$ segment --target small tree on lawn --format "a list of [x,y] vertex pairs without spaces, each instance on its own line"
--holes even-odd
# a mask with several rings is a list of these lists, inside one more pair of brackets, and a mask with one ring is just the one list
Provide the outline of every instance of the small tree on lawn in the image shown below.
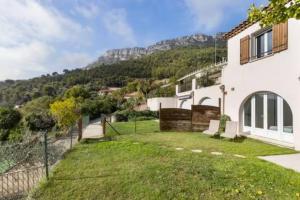
[[251,6],[249,10],[249,17],[250,21],[255,22],[260,21],[260,24],[264,27],[285,22],[290,18],[300,19],[300,0],[269,0],[269,4],[268,7],[257,7],[254,5]]
[[59,126],[65,130],[67,130],[74,125],[75,125],[76,121],[80,118],[80,112],[74,98],[67,98],[69,99],[61,100],[57,101],[50,105],[50,110],[52,115],[53,115],[57,122]]

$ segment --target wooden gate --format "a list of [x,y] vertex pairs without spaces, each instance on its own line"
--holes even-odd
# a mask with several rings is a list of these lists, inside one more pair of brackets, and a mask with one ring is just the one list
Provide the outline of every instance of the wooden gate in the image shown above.
[[182,109],[174,108],[168,108],[160,109],[160,130],[163,131],[173,131],[184,132],[184,131],[188,132],[195,131],[200,132],[205,130],[208,128],[210,120],[216,119],[216,120],[220,119],[220,108],[211,106],[193,105],[191,110]]

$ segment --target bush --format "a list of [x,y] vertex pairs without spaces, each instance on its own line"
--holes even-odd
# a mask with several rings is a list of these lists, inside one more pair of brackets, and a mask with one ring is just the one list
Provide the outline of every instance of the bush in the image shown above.
[[219,133],[221,133],[225,132],[226,123],[227,121],[231,121],[230,117],[226,115],[222,115],[220,118],[220,122]]
[[11,108],[0,107],[0,129],[8,129],[8,130],[13,128],[19,123],[21,119],[21,115],[18,111]]
[[138,111],[122,110],[124,111],[119,111],[115,113],[116,119],[118,122],[127,121],[132,121],[136,119],[136,120],[140,121],[145,120],[150,120],[157,119],[158,117],[158,112],[148,111]]
[[6,141],[8,138],[9,134],[9,130],[4,129],[0,129],[0,141]]
[[8,140],[11,142],[17,142],[22,141],[23,137],[23,135],[22,128],[18,127],[15,128],[10,130],[9,133]]
[[139,116],[141,117],[136,117],[136,119],[134,119],[134,118],[129,121],[134,121],[134,120],[138,121],[142,121],[153,120],[157,119],[157,118],[149,116]]
[[53,118],[47,113],[30,113],[25,119],[27,127],[32,131],[50,130],[55,124],[55,122]]

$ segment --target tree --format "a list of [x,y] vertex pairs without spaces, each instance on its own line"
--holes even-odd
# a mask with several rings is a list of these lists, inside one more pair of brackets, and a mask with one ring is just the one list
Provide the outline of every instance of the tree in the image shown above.
[[267,7],[255,7],[257,6],[253,5],[250,7],[248,15],[251,22],[255,22],[260,21],[261,26],[265,27],[280,23],[285,22],[290,18],[300,19],[300,0],[269,0],[269,6]]
[[21,119],[21,114],[16,110],[9,108],[4,107],[0,107],[0,141],[5,141],[9,137],[10,131],[18,125]]
[[64,74],[68,74],[70,71],[71,70],[65,69],[63,71]]
[[76,122],[80,117],[80,112],[78,107],[74,98],[69,98],[61,101],[57,101],[50,105],[50,109],[51,113],[58,123],[59,126],[66,130],[74,125]]
[[18,111],[11,108],[8,108],[0,107],[0,129],[8,130],[13,128],[19,123],[21,119],[21,115]]
[[66,91],[64,95],[67,98],[72,98],[79,99],[77,98],[85,99],[90,97],[90,95],[88,91],[82,86],[81,86],[77,85],[79,86],[75,86]]
[[55,96],[56,94],[56,90],[53,86],[49,85],[45,85],[43,88],[43,93],[47,96]]
[[32,113],[28,115],[27,116],[25,119],[27,127],[32,131],[50,130],[51,130],[51,128],[55,126],[55,123],[53,118],[47,113]]

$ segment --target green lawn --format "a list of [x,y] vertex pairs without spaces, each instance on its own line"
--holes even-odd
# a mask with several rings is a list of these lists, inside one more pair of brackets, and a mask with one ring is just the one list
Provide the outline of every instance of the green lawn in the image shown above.
[[[57,199],[70,199],[74,200],[81,199],[138,199],[243,199],[300,199],[300,175],[294,172],[256,158],[257,155],[268,155],[284,153],[294,153],[294,151],[266,144],[248,139],[235,142],[227,140],[210,138],[199,133],[158,133],[158,123],[153,121],[138,122],[136,135],[134,129],[133,123],[118,123],[113,125],[124,135],[116,137],[114,141],[100,142],[91,141],[78,144],[54,170],[49,181],[42,184],[33,194],[34,199],[48,200]],[[224,152],[221,156],[210,155],[212,151]],[[191,149],[202,149],[203,153],[192,153]],[[237,158],[234,154],[246,155],[246,158]],[[176,151],[175,147],[183,147],[184,151]]]

